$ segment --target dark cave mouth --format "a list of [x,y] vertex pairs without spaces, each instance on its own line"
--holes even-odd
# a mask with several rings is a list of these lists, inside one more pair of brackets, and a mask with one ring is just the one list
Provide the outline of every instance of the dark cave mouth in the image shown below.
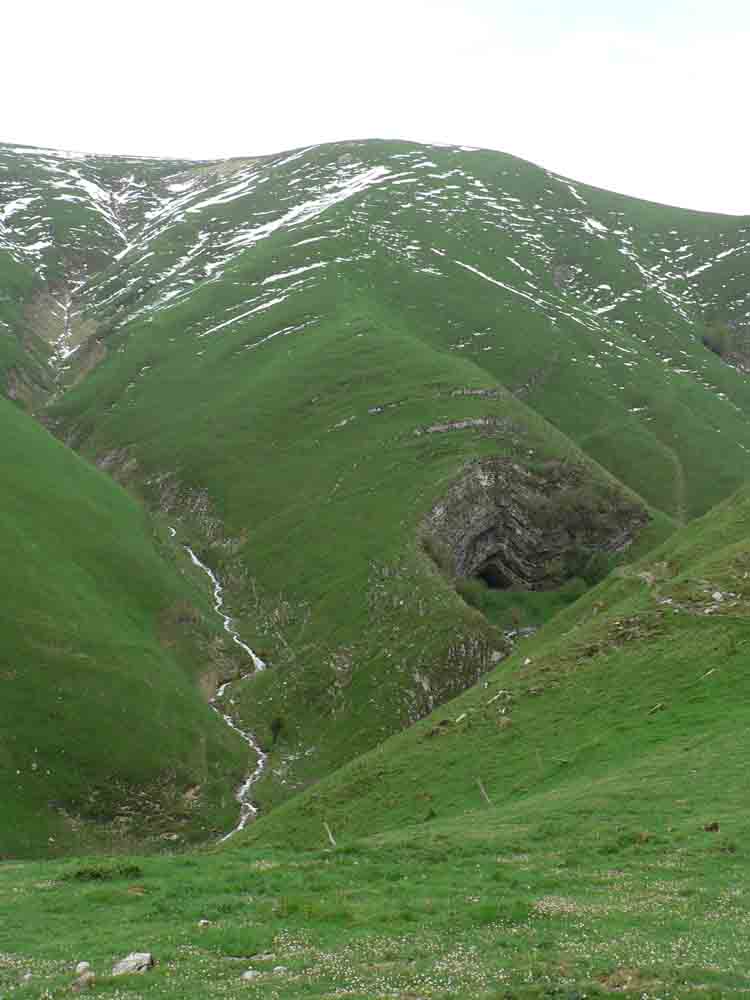
[[485,616],[489,623],[507,632],[539,627],[605,577],[650,518],[647,511],[623,490],[602,478],[596,477],[588,466],[553,460],[531,468],[509,459],[491,457],[471,462],[433,509],[423,525],[423,548],[445,579],[452,584],[460,600]]
[[518,582],[513,579],[494,563],[489,563],[482,566],[473,574],[474,578],[483,582],[491,590],[508,590],[516,586]]

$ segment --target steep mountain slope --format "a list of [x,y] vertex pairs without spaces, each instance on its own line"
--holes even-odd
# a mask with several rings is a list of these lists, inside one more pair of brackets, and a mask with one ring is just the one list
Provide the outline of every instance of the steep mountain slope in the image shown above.
[[[47,423],[175,521],[181,533],[224,578],[246,634],[273,667],[238,693],[243,717],[274,754],[259,800],[267,807],[332,770],[479,679],[506,650],[503,633],[463,602],[432,559],[462,577],[485,573],[545,586],[577,545],[614,550],[628,545],[651,514],[642,549],[730,494],[748,476],[750,396],[745,377],[702,343],[719,329],[740,337],[748,320],[748,222],[655,206],[590,189],[498,152],[359,141],[210,165],[75,156],[18,147],[1,147],[4,264],[9,275],[5,335],[6,393],[33,405],[48,393]],[[543,533],[538,508],[564,502],[575,515],[562,541]],[[510,554],[503,541],[512,527],[519,542]],[[595,510],[593,535],[582,527]]]
[[[48,152],[4,146],[2,162],[13,183],[4,186],[4,246],[50,284],[65,280],[75,305],[112,351],[146,324],[180,328],[176,351],[209,361],[218,341],[228,349],[245,330],[249,344],[277,334],[284,340],[338,321],[330,302],[364,295],[363,315],[375,296],[381,309],[407,315],[409,332],[441,351],[460,352],[491,377],[499,379],[608,464],[616,464],[614,449],[646,459],[625,478],[648,499],[671,513],[700,512],[742,479],[732,469],[744,462],[741,414],[727,412],[746,403],[745,385],[699,342],[704,327],[719,322],[746,329],[749,305],[745,274],[750,233],[745,221],[663,208],[579,186],[514,158],[488,152],[418,147],[404,143],[350,143],[247,161],[194,165],[104,158],[66,159]],[[693,467],[705,469],[706,452],[717,453],[713,490],[691,481]],[[732,444],[715,439],[726,428],[734,433]],[[570,396],[581,397],[581,406],[569,407]],[[143,368],[125,364],[132,378]],[[103,273],[96,268],[115,257]],[[111,388],[122,394],[128,382]]]
[[185,573],[175,547],[159,541],[142,509],[105,475],[95,470],[5,400],[0,400],[0,460],[3,470],[0,546],[3,584],[0,667],[0,793],[3,803],[0,857],[64,852],[83,847],[119,846],[163,834],[179,840],[200,838],[232,828],[238,810],[231,791],[250,767],[247,748],[210,710],[200,686],[204,679],[213,693],[215,675],[231,676],[238,670],[229,647],[219,635],[202,592]]

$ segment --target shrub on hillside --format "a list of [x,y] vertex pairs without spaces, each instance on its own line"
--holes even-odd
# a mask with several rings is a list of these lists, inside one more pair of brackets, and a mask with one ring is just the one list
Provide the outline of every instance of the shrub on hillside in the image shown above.
[[598,550],[592,550],[584,546],[578,546],[566,554],[564,562],[564,573],[566,578],[579,578],[589,586],[593,586],[602,581],[612,570],[616,562],[616,558],[613,554]]
[[581,539],[580,544],[590,544],[595,540],[604,540],[618,530],[618,526],[631,520],[638,514],[638,508],[610,485],[592,481],[565,486],[551,494],[537,499],[534,506],[535,521],[538,527],[545,531],[564,531],[572,540]]
[[484,581],[478,578],[464,578],[456,580],[456,590],[466,603],[479,610],[486,608],[490,593],[489,589]]
[[731,353],[733,348],[731,331],[726,326],[715,324],[707,329],[702,338],[702,342],[707,348],[720,357],[724,357]]

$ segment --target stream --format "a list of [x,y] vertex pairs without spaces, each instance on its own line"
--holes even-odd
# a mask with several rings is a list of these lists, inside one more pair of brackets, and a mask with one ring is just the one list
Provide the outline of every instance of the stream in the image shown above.
[[[252,733],[241,728],[230,714],[223,710],[225,706],[220,705],[227,691],[235,681],[226,681],[220,685],[210,703],[211,708],[222,718],[226,725],[239,735],[251,748],[257,757],[257,764],[244,780],[234,795],[240,806],[240,814],[238,822],[230,831],[221,837],[219,842],[223,842],[245,828],[247,824],[257,816],[258,811],[250,797],[252,787],[260,778],[264,772],[267,762],[267,755],[263,752]],[[193,550],[186,544],[182,544],[193,564],[202,570],[209,578],[213,587],[214,610],[222,618],[224,630],[231,636],[232,640],[251,659],[253,670],[240,676],[239,681],[266,668],[266,664],[242,639],[234,627],[232,618],[223,611],[223,588],[220,581],[214,572],[200,560]],[[170,526],[169,531],[172,538],[176,537],[176,530]],[[231,696],[227,700],[230,706],[235,704]]]

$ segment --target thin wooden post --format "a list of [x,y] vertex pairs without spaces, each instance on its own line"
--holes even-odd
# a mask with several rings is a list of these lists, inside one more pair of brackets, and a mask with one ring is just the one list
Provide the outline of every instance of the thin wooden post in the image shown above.
[[488,805],[493,805],[480,778],[478,776],[476,780],[479,789],[481,794]]

